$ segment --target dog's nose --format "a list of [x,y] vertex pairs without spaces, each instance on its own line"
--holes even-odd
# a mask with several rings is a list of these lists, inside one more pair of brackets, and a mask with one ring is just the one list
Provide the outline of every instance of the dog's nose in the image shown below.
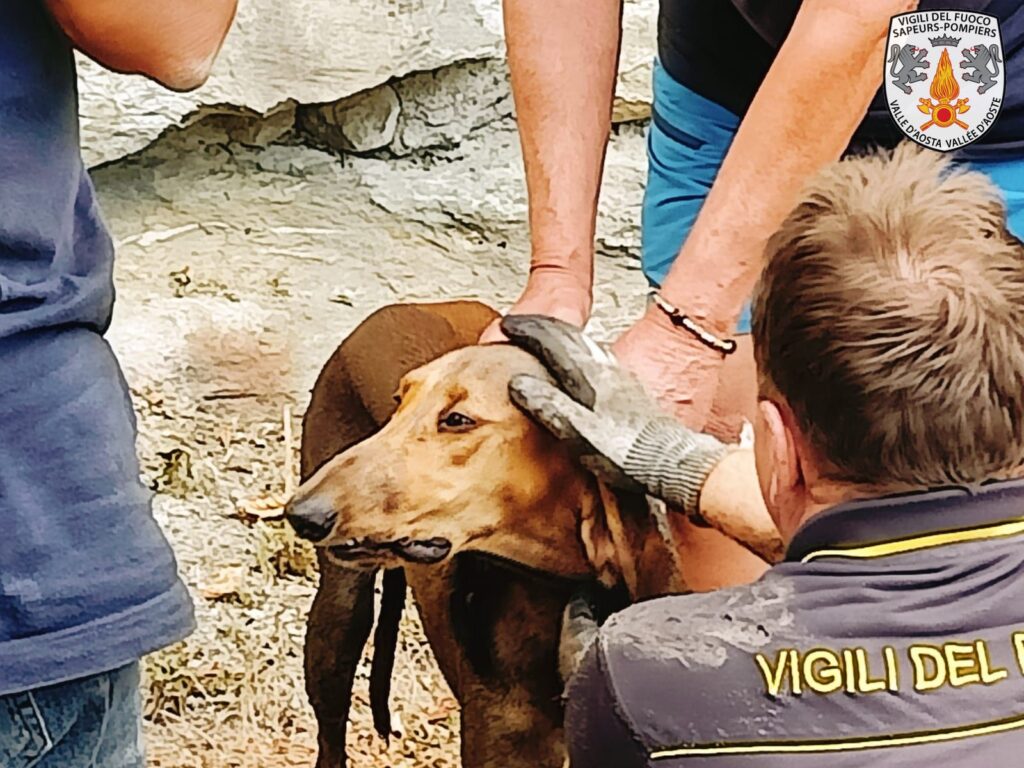
[[314,542],[318,542],[326,538],[330,533],[335,523],[336,515],[330,501],[317,493],[304,496],[296,495],[287,505],[285,511],[286,518],[300,537]]

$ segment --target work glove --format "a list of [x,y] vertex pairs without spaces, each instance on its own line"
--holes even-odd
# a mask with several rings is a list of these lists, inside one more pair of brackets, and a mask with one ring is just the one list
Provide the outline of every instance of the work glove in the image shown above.
[[574,676],[587,651],[597,637],[600,626],[595,615],[594,598],[592,591],[582,587],[573,596],[564,608],[561,627],[558,659],[560,676],[564,686]]
[[623,584],[609,590],[595,582],[584,582],[575,589],[563,610],[559,648],[559,670],[563,683],[567,684],[576,671],[591,645],[598,637],[600,626],[613,614],[632,602]]
[[554,377],[556,384],[524,373],[513,377],[509,385],[511,400],[559,438],[570,443],[584,466],[612,488],[630,492],[644,492],[698,520],[700,491],[708,475],[726,453],[725,445],[712,436],[692,431],[665,413],[633,376],[617,365],[613,357],[575,327],[564,322],[540,316],[514,315],[502,319],[501,329],[511,342],[536,356]]

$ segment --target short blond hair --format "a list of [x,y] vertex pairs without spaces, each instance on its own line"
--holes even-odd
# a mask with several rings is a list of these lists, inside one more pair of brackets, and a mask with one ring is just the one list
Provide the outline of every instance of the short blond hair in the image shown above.
[[799,203],[767,245],[765,266],[753,303],[753,338],[763,394],[784,399],[828,474],[835,479],[879,486],[936,486],[1008,477],[1024,463],[1024,245],[1007,231],[1005,208],[998,190],[983,174],[952,166],[947,156],[906,143],[894,150],[841,161],[820,174],[806,189]]

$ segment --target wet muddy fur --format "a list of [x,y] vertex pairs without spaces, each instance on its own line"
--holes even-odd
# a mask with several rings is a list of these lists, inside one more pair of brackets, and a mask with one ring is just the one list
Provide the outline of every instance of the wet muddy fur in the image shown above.
[[560,578],[490,556],[467,553],[456,555],[450,602],[451,623],[455,639],[476,674],[485,680],[497,680],[503,673],[495,653],[497,642],[495,630],[499,617],[504,613],[512,596],[510,577],[537,590],[554,590],[568,595],[577,594],[584,595],[593,607],[598,621],[603,621],[612,613],[626,607],[631,601],[626,585],[620,584],[612,589],[606,589],[595,580],[577,581]]

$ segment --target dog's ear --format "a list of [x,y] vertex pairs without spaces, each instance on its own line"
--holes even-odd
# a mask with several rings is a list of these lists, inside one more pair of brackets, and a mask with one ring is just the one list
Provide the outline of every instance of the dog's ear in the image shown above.
[[608,494],[587,493],[581,503],[579,531],[587,558],[593,568],[598,581],[607,588],[615,587],[623,578],[602,498]]
[[[648,499],[643,495],[616,491],[598,481],[596,498],[592,507],[583,511],[580,522],[580,532],[587,555],[601,584],[608,588],[623,587],[634,600],[643,595],[667,594],[676,582],[677,571],[674,550],[662,535],[650,511]],[[653,580],[651,587],[646,583]]]
[[346,368],[361,401],[377,424],[385,423],[396,408],[394,394],[403,376],[464,344],[447,319],[413,304],[400,304],[383,307],[372,314],[347,338],[344,351]]

